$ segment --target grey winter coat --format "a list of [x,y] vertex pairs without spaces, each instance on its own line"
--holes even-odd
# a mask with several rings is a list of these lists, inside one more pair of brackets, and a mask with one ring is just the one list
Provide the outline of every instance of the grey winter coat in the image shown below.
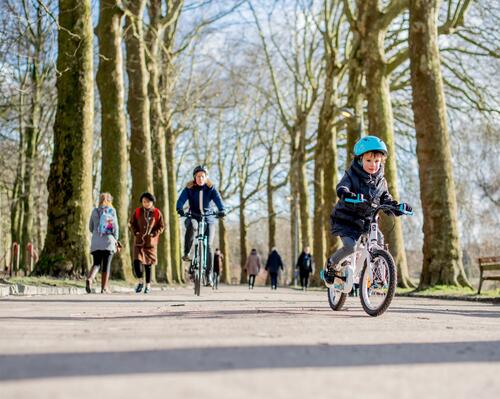
[[99,250],[106,250],[112,253],[116,253],[116,244],[119,237],[119,230],[117,218],[116,213],[113,208],[114,220],[114,225],[113,234],[101,235],[99,232],[99,223],[100,217],[99,212],[99,208],[94,208],[94,210],[92,211],[89,223],[89,229],[92,234],[91,245],[91,252]]

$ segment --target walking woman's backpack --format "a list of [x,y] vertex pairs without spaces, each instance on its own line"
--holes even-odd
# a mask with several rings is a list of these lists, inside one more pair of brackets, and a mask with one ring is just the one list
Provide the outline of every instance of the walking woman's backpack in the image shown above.
[[114,208],[110,207],[104,207],[98,208],[99,220],[98,232],[101,236],[114,234],[115,229],[115,225],[116,221],[115,212]]

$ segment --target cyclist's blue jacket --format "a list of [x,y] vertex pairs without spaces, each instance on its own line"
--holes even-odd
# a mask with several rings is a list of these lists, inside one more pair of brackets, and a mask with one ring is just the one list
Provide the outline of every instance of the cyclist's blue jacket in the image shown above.
[[[210,180],[208,180],[204,186],[199,186],[193,181],[189,182],[182,191],[177,201],[176,207],[177,211],[182,210],[187,200],[189,203],[189,210],[200,215],[200,193],[203,192],[203,209],[204,213],[213,211],[210,204],[213,200],[219,211],[224,211],[224,206],[220,195]],[[207,216],[207,223],[211,224],[215,223],[215,216]]]
[[339,200],[334,208],[330,218],[331,231],[333,235],[350,237],[357,240],[363,232],[368,231],[370,222],[370,218],[373,213],[374,208],[365,204],[353,204],[347,203],[343,200],[343,196],[349,192],[356,194],[363,194],[364,197],[376,205],[383,204],[394,204],[395,202],[388,191],[386,179],[384,177],[384,169],[383,164],[376,174],[370,174],[366,172],[358,161],[354,160],[336,187]]

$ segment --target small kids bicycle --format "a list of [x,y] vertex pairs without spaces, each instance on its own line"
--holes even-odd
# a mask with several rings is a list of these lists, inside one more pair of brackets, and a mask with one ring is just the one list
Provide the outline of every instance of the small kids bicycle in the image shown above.
[[[360,300],[364,311],[371,316],[380,316],[387,310],[394,296],[397,282],[396,266],[392,256],[379,240],[378,215],[381,210],[392,214],[396,212],[407,215],[413,215],[413,212],[406,212],[402,205],[398,206],[390,205],[376,205],[368,202],[363,196],[358,194],[357,199],[348,199],[344,201],[356,204],[366,203],[375,209],[371,218],[369,232],[362,234],[356,243],[354,253],[346,257],[339,262],[340,270],[335,272],[335,278],[333,284],[326,284],[328,288],[328,300],[332,310],[337,311],[341,310],[345,303],[347,296],[351,291],[355,281],[359,281]],[[324,270],[320,275],[324,281]]]

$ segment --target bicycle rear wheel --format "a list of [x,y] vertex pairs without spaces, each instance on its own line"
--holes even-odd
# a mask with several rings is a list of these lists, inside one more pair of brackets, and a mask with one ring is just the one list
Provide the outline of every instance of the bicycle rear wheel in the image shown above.
[[371,316],[379,316],[387,310],[394,296],[396,287],[396,270],[393,258],[390,253],[384,250],[373,250],[370,254],[370,260],[366,262],[362,269],[360,281],[360,297],[362,306],[365,312]]

